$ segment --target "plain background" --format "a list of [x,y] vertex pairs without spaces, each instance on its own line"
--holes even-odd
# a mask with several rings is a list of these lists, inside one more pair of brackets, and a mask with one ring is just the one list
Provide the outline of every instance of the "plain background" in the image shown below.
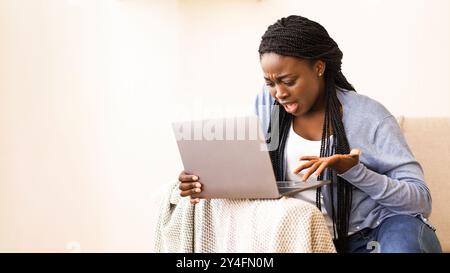
[[174,120],[248,113],[251,109],[252,100],[263,84],[257,51],[260,39],[267,27],[281,17],[296,14],[305,16],[322,24],[344,52],[343,72],[359,93],[367,95],[381,102],[395,115],[418,116],[450,116],[450,2],[446,0],[343,0],[339,1],[267,0],[178,0],[0,0],[0,251],[58,251],[152,251],[153,226],[157,215],[158,194],[162,186],[176,180],[182,166],[169,123]]

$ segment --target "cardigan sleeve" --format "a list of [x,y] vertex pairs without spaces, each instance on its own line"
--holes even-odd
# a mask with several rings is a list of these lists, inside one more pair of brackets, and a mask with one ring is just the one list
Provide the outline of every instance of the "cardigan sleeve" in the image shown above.
[[[390,115],[380,121],[376,129],[374,137],[370,147],[372,165],[376,166],[376,171],[368,168],[361,162],[344,173],[339,175],[352,184],[364,192],[381,205],[398,214],[422,214],[427,218],[431,212],[431,197],[430,192],[424,181],[423,169],[413,155],[394,116]],[[361,147],[364,154],[364,147]]]

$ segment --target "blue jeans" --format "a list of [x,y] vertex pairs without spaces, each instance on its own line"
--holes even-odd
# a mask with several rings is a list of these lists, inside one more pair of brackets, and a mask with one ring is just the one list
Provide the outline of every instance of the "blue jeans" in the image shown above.
[[384,220],[380,225],[373,229],[367,228],[352,234],[349,238],[346,252],[365,253],[371,252],[376,253],[438,253],[442,252],[440,244],[433,227],[427,223],[419,216],[416,217],[407,215],[397,215]]

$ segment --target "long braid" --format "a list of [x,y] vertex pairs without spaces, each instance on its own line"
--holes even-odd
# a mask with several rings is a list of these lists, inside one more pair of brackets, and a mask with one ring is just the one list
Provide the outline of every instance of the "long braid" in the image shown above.
[[[326,63],[325,78],[325,114],[321,140],[320,157],[326,157],[336,154],[348,154],[350,149],[342,119],[341,105],[336,93],[336,87],[348,90],[355,91],[354,87],[349,83],[341,71],[341,62],[343,55],[337,44],[328,34],[324,27],[319,24],[304,17],[292,15],[281,19],[269,27],[263,36],[259,49],[260,57],[265,53],[272,52],[281,55],[295,57],[312,61],[321,60]],[[333,222],[333,233],[337,250],[341,252],[345,250],[346,244],[346,239],[349,229],[349,223],[352,201],[352,185],[342,178],[338,176],[334,170],[328,168],[318,177],[318,181],[326,178],[331,180],[332,184],[327,187],[331,203],[331,215]],[[286,139],[293,116],[285,111],[284,107],[278,107],[279,112],[278,117],[272,118],[269,127],[269,137],[272,129],[272,122],[279,122],[279,146],[274,150],[270,152],[273,167],[277,180],[284,180],[284,152]],[[316,191],[316,205],[320,209],[321,188]],[[280,105],[275,100],[275,106]]]
[[[281,181],[285,180],[284,174],[283,169],[284,171],[284,150],[286,142],[286,138],[288,134],[291,121],[293,117],[285,111],[281,111],[282,107],[279,107],[279,103],[275,101],[274,105],[280,109],[278,117],[272,117],[268,130],[270,136],[272,129],[272,125],[273,121],[280,123],[279,132],[279,145],[276,150],[272,150],[269,152],[272,164],[277,181]],[[271,139],[267,139],[267,143],[271,143]]]

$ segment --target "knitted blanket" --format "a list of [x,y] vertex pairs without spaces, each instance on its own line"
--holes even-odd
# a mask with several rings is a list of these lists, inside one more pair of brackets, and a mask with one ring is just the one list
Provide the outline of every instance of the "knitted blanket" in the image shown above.
[[178,183],[173,183],[162,198],[156,230],[154,251],[159,252],[253,252],[261,253],[266,252],[335,252],[333,242],[322,213],[314,206],[298,199],[285,197],[278,199],[260,199],[256,200],[242,199],[221,199],[203,200],[195,206],[189,203],[189,198],[183,198],[179,196]]

